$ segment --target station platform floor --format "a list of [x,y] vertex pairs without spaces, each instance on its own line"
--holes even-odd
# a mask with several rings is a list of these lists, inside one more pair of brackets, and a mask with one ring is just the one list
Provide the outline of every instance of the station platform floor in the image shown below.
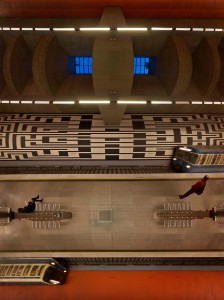
[[[217,205],[224,202],[224,173],[208,174],[210,178],[203,194],[199,196],[194,194],[183,200],[179,199],[178,195],[185,192],[198,180],[206,174],[173,174],[135,174],[129,175],[115,174],[88,174],[64,174],[42,175],[38,174],[22,175],[0,175],[0,206],[10,207],[14,211],[24,206],[26,201],[39,194],[44,197],[44,202],[53,202],[60,203],[62,210],[72,212],[72,219],[61,221],[61,227],[56,230],[34,229],[30,220],[14,220],[6,226],[0,228],[0,252],[8,253],[18,251],[43,252],[96,251],[139,251],[224,251],[224,224],[219,224],[208,218],[193,220],[190,228],[167,228],[157,222],[155,216],[158,210],[162,208],[165,203],[190,203],[192,210],[208,210]],[[102,210],[111,211],[111,221],[103,222],[99,217]]]

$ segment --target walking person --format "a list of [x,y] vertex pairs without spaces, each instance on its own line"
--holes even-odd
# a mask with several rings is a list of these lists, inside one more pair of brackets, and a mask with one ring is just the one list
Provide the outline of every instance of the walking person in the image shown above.
[[196,195],[201,195],[203,192],[205,188],[206,184],[206,183],[209,178],[206,174],[202,179],[193,185],[192,185],[191,189],[186,192],[185,194],[181,195],[178,196],[180,197],[178,198],[183,199],[194,193],[198,194]]
[[23,213],[29,213],[35,211],[36,206],[35,202],[42,202],[43,200],[44,199],[40,199],[39,195],[30,199],[32,200],[28,202],[28,205],[23,208],[19,208],[18,211],[18,212]]

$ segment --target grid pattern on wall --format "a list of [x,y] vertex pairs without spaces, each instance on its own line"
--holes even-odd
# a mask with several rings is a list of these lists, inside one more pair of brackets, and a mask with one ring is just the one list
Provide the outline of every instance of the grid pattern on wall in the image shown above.
[[125,114],[119,127],[105,126],[102,118],[100,114],[89,115],[63,114],[0,114],[0,160],[93,160],[140,160],[171,159],[173,148],[178,145],[224,145],[224,115],[214,114],[161,114],[133,115]]

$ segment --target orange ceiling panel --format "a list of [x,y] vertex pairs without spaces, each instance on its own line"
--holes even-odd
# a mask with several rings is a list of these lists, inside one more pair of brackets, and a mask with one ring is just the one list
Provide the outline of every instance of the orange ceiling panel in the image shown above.
[[0,3],[0,17],[40,17],[53,18],[57,17],[86,18],[97,18],[101,16],[103,8],[107,6],[118,6],[122,8],[125,17],[130,18],[224,18],[224,0],[137,0],[139,1],[133,0],[2,0]]

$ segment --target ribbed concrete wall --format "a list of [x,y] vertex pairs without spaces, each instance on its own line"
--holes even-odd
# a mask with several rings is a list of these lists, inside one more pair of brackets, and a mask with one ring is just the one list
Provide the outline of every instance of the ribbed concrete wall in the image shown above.
[[39,88],[41,90],[47,95],[54,95],[57,91],[62,83],[68,75],[68,57],[56,37],[42,36],[39,40],[35,49],[33,60],[33,71],[34,81]]
[[164,85],[166,89],[169,96],[177,96],[181,95],[185,93],[189,85],[192,74],[192,60],[190,50],[184,38],[178,36],[174,36],[168,38],[160,52],[157,57],[157,73],[156,71],[158,77]]
[[216,42],[212,37],[208,38],[203,37],[200,42],[200,43],[196,49],[193,54],[193,79],[199,89],[202,96],[209,96],[213,92],[217,85],[220,78],[220,73],[221,67],[220,58]]
[[32,68],[31,62],[32,56],[31,52],[26,43],[23,36],[21,35],[12,39],[8,42],[7,47],[5,51],[3,63],[3,71],[8,90],[9,90],[12,96],[17,97],[22,93],[26,85],[32,77]]

